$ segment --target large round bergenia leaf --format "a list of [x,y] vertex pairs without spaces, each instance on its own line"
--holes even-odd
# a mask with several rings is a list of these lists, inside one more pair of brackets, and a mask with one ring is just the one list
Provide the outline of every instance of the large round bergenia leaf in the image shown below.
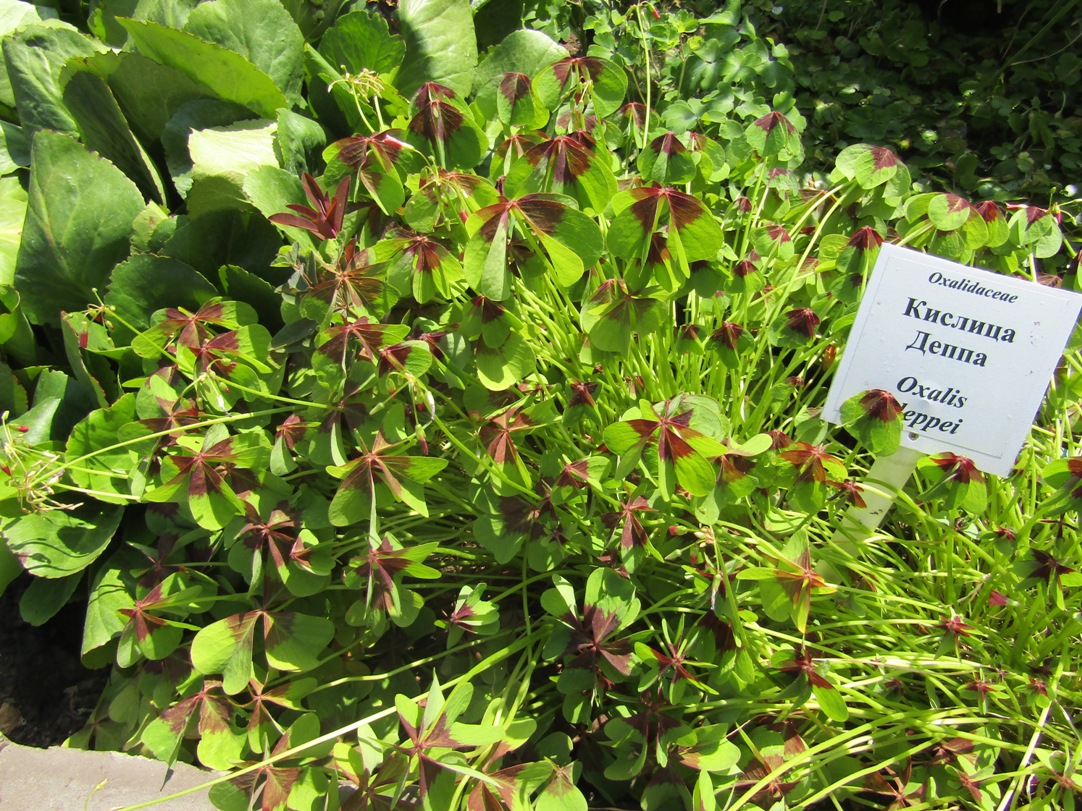
[[471,92],[478,55],[470,0],[401,0],[398,5],[398,15],[406,48],[405,56],[396,78],[396,87],[407,98],[413,95],[425,82],[435,82],[450,88],[463,98]]
[[71,74],[64,89],[64,101],[77,123],[82,136],[81,140],[90,148],[112,162],[139,186],[145,197],[164,204],[166,193],[156,166],[133,134],[113,94],[104,79],[94,73],[79,70]]
[[81,310],[94,300],[94,290],[103,287],[113,267],[128,256],[133,221],[145,205],[137,187],[113,165],[91,153],[74,139],[56,133],[40,132],[34,136],[28,210],[16,266],[15,282],[21,296],[23,312],[33,323],[59,325],[59,312]]
[[12,176],[0,179],[0,285],[9,285],[13,282],[17,255],[21,239],[28,201],[28,197],[17,177]]
[[401,37],[391,34],[387,21],[381,16],[361,11],[354,11],[339,17],[334,24],[323,36],[319,44],[319,51],[332,66],[356,75],[364,69],[379,74],[390,74],[397,70],[405,53],[405,45]]
[[76,30],[54,24],[34,24],[5,37],[3,41],[3,52],[10,84],[10,99],[0,97],[0,102],[16,107],[21,125],[28,133],[45,129],[77,135],[79,130],[62,99],[61,71],[71,59],[91,57],[102,47]]
[[128,31],[140,52],[160,63],[174,69],[205,86],[223,100],[239,104],[266,118],[274,118],[279,108],[289,106],[285,94],[278,88],[273,79],[254,65],[245,57],[220,45],[205,41],[194,34],[165,27],[154,23],[123,18],[121,23]]
[[217,44],[243,56],[253,65],[272,79],[291,104],[300,104],[302,96],[304,36],[291,16],[277,0],[212,0],[199,4],[189,15],[184,30],[208,42]]

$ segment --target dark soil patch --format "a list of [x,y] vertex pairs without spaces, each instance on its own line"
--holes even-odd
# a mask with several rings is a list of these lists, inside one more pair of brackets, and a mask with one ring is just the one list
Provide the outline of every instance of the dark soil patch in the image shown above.
[[108,670],[90,671],[82,666],[79,656],[85,606],[75,603],[66,606],[53,618],[37,628],[22,620],[17,604],[26,586],[25,577],[10,584],[0,599],[0,732],[16,743],[37,747],[57,745],[82,727],[96,704],[108,678]]

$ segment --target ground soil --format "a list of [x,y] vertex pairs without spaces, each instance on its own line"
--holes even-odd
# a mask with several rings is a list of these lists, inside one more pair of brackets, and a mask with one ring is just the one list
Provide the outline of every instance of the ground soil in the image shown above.
[[26,584],[17,579],[0,596],[0,732],[14,742],[29,746],[44,747],[58,744],[83,726],[97,702],[108,677],[108,670],[90,671],[82,666],[79,655],[85,605],[70,604],[39,628],[22,621],[17,604]]

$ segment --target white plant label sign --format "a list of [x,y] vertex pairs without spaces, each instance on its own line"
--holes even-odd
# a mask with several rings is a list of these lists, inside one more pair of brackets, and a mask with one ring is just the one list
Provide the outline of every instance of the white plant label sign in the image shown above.
[[885,243],[876,261],[824,409],[824,420],[839,423],[842,402],[870,388],[890,391],[903,407],[903,446],[925,453],[951,452],[971,458],[982,471],[1002,476],[1009,475],[1082,308],[1081,295],[974,268]]

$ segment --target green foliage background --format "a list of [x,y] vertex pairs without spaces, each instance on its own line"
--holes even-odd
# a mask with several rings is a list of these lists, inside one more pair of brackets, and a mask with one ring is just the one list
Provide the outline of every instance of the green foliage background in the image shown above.
[[883,240],[1077,292],[1078,142],[1072,123],[1074,4],[1007,6],[1015,39],[960,37],[951,0],[936,15],[905,4],[672,6],[405,0],[393,8],[331,2],[103,0],[83,9],[5,1],[0,7],[0,228],[0,406],[5,411],[0,489],[0,586],[29,577],[21,613],[42,624],[72,599],[86,605],[83,661],[111,669],[110,684],[75,745],[129,751],[226,770],[211,794],[220,808],[337,808],[339,782],[355,789],[351,807],[456,809],[925,807],[1068,808],[1078,792],[1080,435],[1081,362],[1075,333],[1012,476],[997,480],[949,453],[923,461],[881,532],[842,531],[874,458],[899,446],[899,417],[869,423],[864,403],[891,404],[889,391],[846,404],[846,430],[818,417],[869,271]]

